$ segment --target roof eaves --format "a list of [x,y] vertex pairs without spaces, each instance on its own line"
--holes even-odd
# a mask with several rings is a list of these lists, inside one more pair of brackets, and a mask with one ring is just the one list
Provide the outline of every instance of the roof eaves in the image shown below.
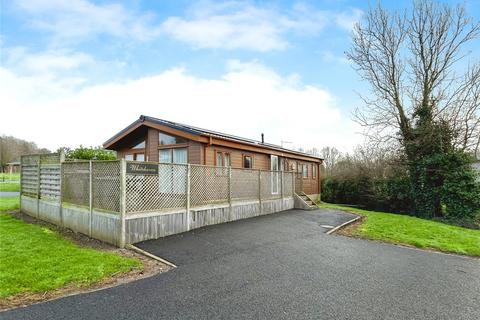
[[133,127],[137,125],[138,123],[142,122],[140,117],[140,119],[135,120],[135,121],[125,128],[123,129],[119,132],[103,143],[103,146],[106,147],[119,137],[123,135]]

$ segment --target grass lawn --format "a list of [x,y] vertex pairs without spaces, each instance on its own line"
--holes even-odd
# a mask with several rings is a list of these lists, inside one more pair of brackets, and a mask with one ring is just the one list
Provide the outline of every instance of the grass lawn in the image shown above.
[[13,174],[5,173],[0,173],[0,193],[1,191],[8,192],[18,192],[20,189],[20,174],[18,173],[11,173]]
[[4,183],[0,181],[0,192],[19,192],[20,190],[20,184],[18,183]]
[[[0,199],[0,213],[3,211],[15,210],[19,208],[19,197],[3,197],[1,198]],[[1,246],[1,242],[0,244]]]
[[445,252],[474,256],[480,257],[480,230],[474,230],[455,226],[405,215],[371,211],[331,204],[323,203],[318,206],[324,208],[338,209],[354,213],[364,217],[362,223],[350,233],[354,236],[376,240],[380,240],[392,243],[410,245],[420,248],[433,249]]
[[7,181],[20,181],[20,173],[11,173],[13,174],[7,173],[0,173],[0,182]]
[[[116,273],[122,273],[141,266],[139,261],[112,253],[99,251],[93,249],[80,247],[65,239],[55,232],[45,227],[26,223],[4,212],[0,212],[0,299],[23,293],[33,293],[44,292],[68,285],[78,286],[91,284]],[[18,206],[18,198],[0,198],[0,211],[11,210]]]

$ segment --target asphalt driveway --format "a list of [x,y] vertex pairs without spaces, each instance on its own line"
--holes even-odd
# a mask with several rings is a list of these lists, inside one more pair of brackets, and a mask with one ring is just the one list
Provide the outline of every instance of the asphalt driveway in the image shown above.
[[143,248],[175,262],[179,267],[172,271],[124,285],[87,294],[78,295],[14,310],[0,314],[0,319],[480,319],[480,260],[417,250],[375,242],[324,234],[328,229],[321,226],[337,219],[341,222],[349,218],[341,213],[322,210],[312,212],[292,211],[210,227],[185,234],[139,244]]

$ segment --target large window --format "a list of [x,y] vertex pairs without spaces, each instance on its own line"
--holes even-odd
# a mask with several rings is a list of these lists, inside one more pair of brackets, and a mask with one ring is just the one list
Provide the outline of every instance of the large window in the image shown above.
[[133,146],[132,149],[144,149],[145,147],[145,141],[143,141]]
[[222,152],[216,152],[216,165],[217,167],[221,167],[222,165]]
[[248,155],[244,155],[243,158],[243,168],[253,168],[253,164],[252,157]]
[[315,179],[317,178],[317,166],[316,164],[312,164],[312,178]]
[[159,134],[159,144],[161,145],[165,145],[180,144],[187,143],[187,140],[179,137],[175,137],[161,132]]
[[186,164],[188,161],[188,157],[187,148],[176,148],[171,150],[173,150],[173,163],[182,164]]
[[162,163],[167,163],[186,164],[188,161],[188,155],[187,148],[170,148],[166,149],[161,149],[159,152],[159,162]]
[[303,174],[303,178],[308,178],[308,166],[305,164],[303,164],[302,169]]

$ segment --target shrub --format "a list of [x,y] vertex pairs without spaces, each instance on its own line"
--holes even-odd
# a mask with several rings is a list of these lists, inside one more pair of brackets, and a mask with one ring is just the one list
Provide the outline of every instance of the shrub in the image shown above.
[[67,160],[81,159],[82,160],[116,160],[116,153],[110,150],[106,150],[101,147],[91,147],[89,148],[81,146],[75,149],[65,148],[58,149],[59,151],[63,151]]

